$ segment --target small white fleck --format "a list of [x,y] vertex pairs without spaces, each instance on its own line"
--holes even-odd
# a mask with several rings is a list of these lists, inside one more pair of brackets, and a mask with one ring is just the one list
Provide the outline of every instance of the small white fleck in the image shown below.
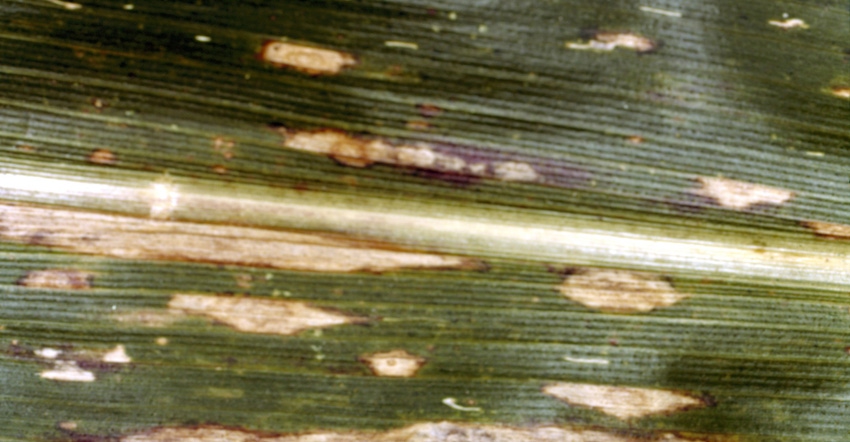
[[488,27],[486,25],[482,24],[478,26],[478,32],[482,34],[487,32],[488,31]]
[[493,163],[493,170],[496,178],[506,181],[519,181],[528,182],[538,180],[540,177],[536,170],[528,163],[511,161]]
[[487,169],[487,164],[485,163],[477,163],[469,165],[469,168],[470,172],[476,175],[483,175],[486,173]]
[[204,35],[196,35],[195,38],[195,40],[199,42],[206,43],[211,41],[211,37]]
[[461,411],[474,412],[478,412],[483,411],[478,407],[467,407],[458,405],[455,398],[448,397],[444,399],[443,398],[442,403],[454,409]]
[[123,7],[123,9],[128,10],[133,10],[134,8],[134,4],[125,4]]
[[166,337],[157,337],[155,341],[156,344],[162,346],[168,345],[169,341]]
[[41,378],[51,380],[71,382],[93,382],[95,379],[95,375],[90,371],[84,370],[80,368],[73,362],[58,362],[53,370],[43,371],[40,375]]
[[310,348],[316,353],[314,357],[315,357],[316,360],[321,361],[325,359],[325,355],[322,352],[322,348],[319,346],[315,345],[311,345]]
[[399,48],[409,49],[414,50],[418,50],[418,44],[414,42],[396,41],[385,41],[384,43],[386,47]]
[[433,32],[438,33],[441,31],[441,27],[438,25],[433,25],[431,29],[432,29]]
[[33,352],[38,356],[47,359],[54,359],[58,357],[62,352],[59,350],[51,348],[44,348]]
[[646,6],[640,6],[639,9],[644,12],[652,13],[662,15],[679,18],[682,17],[682,12],[659,9]]
[[119,344],[113,349],[103,355],[102,360],[103,362],[121,364],[131,363],[131,358],[127,355],[126,350],[124,346]]
[[767,24],[785,29],[799,28],[802,29],[807,29],[810,27],[803,20],[798,18],[788,19],[787,18],[787,14],[783,14],[783,18],[786,18],[784,21],[774,20],[770,20]]
[[266,273],[264,276],[265,280],[268,281],[272,280],[274,277],[275,276],[271,273]]
[[453,20],[453,21],[457,19],[457,13],[455,12],[450,12],[448,15],[449,20]]
[[657,48],[657,44],[648,38],[636,34],[628,33],[604,32],[597,32],[594,39],[584,42],[566,42],[566,47],[570,49],[600,51],[612,51],[618,47],[635,50],[637,52],[642,53],[649,52]]
[[806,154],[810,156],[818,157],[822,157],[825,155],[824,152],[812,151],[807,151]]
[[71,431],[76,430],[78,426],[77,422],[71,421],[63,421],[58,424],[58,427],[64,430]]
[[111,309],[114,311],[118,308],[117,307],[116,305],[112,305]]
[[164,220],[169,218],[178,205],[179,192],[176,186],[170,183],[170,177],[166,175],[157,182],[152,183],[149,193],[150,212],[149,216],[154,219]]
[[64,1],[58,0],[48,0],[48,2],[57,5],[64,7],[65,9],[72,10],[78,10],[82,8],[82,5],[78,3]]
[[604,359],[582,358],[576,358],[565,356],[564,359],[566,361],[576,363],[591,364],[604,365],[608,365],[611,361]]

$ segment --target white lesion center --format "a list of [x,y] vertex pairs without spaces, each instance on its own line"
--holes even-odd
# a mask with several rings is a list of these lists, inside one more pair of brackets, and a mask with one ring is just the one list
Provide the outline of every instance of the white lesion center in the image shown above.
[[152,184],[149,191],[150,211],[150,218],[158,220],[165,220],[169,219],[177,207],[179,202],[179,191],[176,185],[167,180],[162,180]]

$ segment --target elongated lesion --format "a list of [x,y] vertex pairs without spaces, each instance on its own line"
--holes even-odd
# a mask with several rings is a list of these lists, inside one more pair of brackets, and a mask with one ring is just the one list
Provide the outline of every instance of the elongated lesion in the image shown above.
[[273,126],[283,137],[283,146],[287,148],[326,156],[344,165],[361,168],[376,164],[383,164],[471,180],[488,179],[509,182],[535,183],[561,187],[574,187],[588,180],[589,173],[568,164],[547,164],[539,159],[474,147],[414,141],[392,140],[379,137],[368,137],[333,129],[303,130]]
[[846,240],[850,239],[850,225],[840,224],[820,221],[809,220],[801,222],[802,226],[810,230],[817,235],[828,238]]
[[766,185],[735,180],[722,177],[699,177],[695,180],[701,185],[693,193],[713,200],[716,204],[724,208],[735,210],[746,210],[760,204],[778,206],[789,202],[795,195],[794,191]]
[[[72,252],[132,259],[198,262],[320,272],[383,272],[401,269],[448,269],[481,270],[485,264],[474,258],[399,250],[396,246],[329,235],[289,232],[245,227],[145,219],[126,216],[43,207],[0,204],[0,239],[21,243],[56,248]],[[54,273],[35,273],[21,280],[24,285],[48,285],[78,288],[85,278],[72,273]]]
[[17,281],[18,285],[31,288],[42,288],[72,290],[82,290],[91,288],[94,277],[93,273],[81,270],[57,268],[58,269],[46,269],[29,271]]
[[[505,442],[630,442],[637,440],[633,436],[595,429],[547,425],[543,426],[514,427],[503,425],[425,421],[417,423],[401,428],[382,431],[341,431],[321,430],[302,433],[277,434],[212,424],[189,426],[157,427],[123,435],[116,439],[121,442],[217,442],[224,441],[279,442],[470,442],[486,441]],[[668,442],[695,442],[695,440],[682,438],[671,433],[651,435],[648,440],[662,440]]]
[[217,296],[194,294],[178,294],[173,296],[168,305],[169,309],[191,315],[200,315],[225,324],[241,332],[284,335],[293,335],[308,329],[318,329],[348,324],[363,323],[366,319],[331,310],[314,307],[299,301],[282,300],[246,297]]
[[573,405],[591,408],[623,420],[633,419],[658,414],[669,414],[712,405],[712,401],[683,392],[668,390],[619,386],[561,382],[547,385],[543,389],[543,393]]
[[832,95],[839,98],[846,99],[850,99],[850,86],[832,86],[829,90]]
[[649,38],[633,32],[623,32],[596,30],[586,30],[582,32],[583,40],[566,42],[565,46],[569,49],[579,50],[610,51],[619,48],[629,49],[639,53],[648,53],[653,52],[659,49],[660,43]]
[[356,64],[356,58],[348,53],[320,47],[285,41],[268,41],[263,46],[260,53],[260,58],[264,61],[278,66],[291,68],[312,75],[334,75],[339,73],[345,68]]

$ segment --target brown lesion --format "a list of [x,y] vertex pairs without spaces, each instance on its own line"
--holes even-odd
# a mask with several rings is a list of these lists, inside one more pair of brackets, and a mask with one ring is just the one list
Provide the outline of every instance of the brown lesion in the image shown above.
[[846,86],[840,85],[842,86],[834,86],[830,88],[830,93],[834,96],[840,98],[846,99],[850,99],[850,86]]
[[810,230],[818,236],[828,238],[842,240],[846,240],[850,239],[850,225],[839,224],[820,221],[804,220],[800,224],[804,227]]
[[[693,439],[679,436],[672,432],[607,431],[597,428],[587,428],[558,425],[514,426],[491,424],[444,422],[426,422],[413,423],[401,428],[380,431],[368,430],[315,430],[299,433],[279,433],[213,424],[182,426],[159,426],[122,435],[112,436],[108,439],[69,430],[62,431],[74,442],[160,442],[173,442],[182,441],[205,442],[238,441],[247,442],[313,442],[317,441],[334,442],[474,442],[485,441],[524,442],[560,442],[564,441],[587,442],[632,442],[643,441],[694,442],[707,439]],[[728,440],[712,436],[711,441]]]
[[235,157],[234,151],[236,144],[234,140],[221,136],[217,136],[213,138],[213,151],[220,155],[227,161],[231,160]]
[[[39,229],[26,236],[25,240],[24,242],[29,245],[50,245],[51,241],[52,232],[48,230],[43,230]],[[4,230],[7,231],[10,228],[4,225]]]
[[426,132],[431,129],[431,125],[428,121],[416,119],[408,120],[405,124],[405,128],[412,131]]
[[18,285],[31,288],[65,289],[69,290],[82,290],[91,288],[94,277],[94,273],[73,269],[46,269],[29,271],[17,281]]
[[556,163],[538,158],[507,153],[476,147],[445,143],[397,140],[351,133],[335,129],[297,130],[278,125],[269,126],[283,136],[283,146],[289,149],[327,156],[343,165],[360,168],[378,164],[390,165],[409,170],[426,177],[432,177],[460,183],[468,183],[483,179],[491,179],[508,182],[536,183],[560,187],[575,187],[588,179],[589,173],[573,165],[560,162]]
[[430,103],[421,103],[416,106],[418,112],[422,117],[427,118],[435,118],[441,115],[445,111],[440,107]]

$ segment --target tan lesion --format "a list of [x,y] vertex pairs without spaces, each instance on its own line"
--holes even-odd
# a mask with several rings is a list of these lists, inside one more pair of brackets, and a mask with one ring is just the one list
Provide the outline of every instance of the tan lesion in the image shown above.
[[90,163],[104,165],[113,165],[117,163],[117,155],[113,152],[107,149],[96,149],[91,152],[87,158]]
[[803,227],[807,228],[819,236],[836,239],[850,239],[850,225],[839,224],[820,221],[802,221],[801,224]]
[[639,313],[648,312],[658,308],[671,306],[688,297],[687,295],[679,292],[664,278],[653,274],[623,270],[594,268],[584,268],[576,270],[563,281],[558,287],[559,292],[569,299],[591,308],[609,312],[622,313]]
[[18,280],[18,285],[31,288],[42,288],[72,290],[83,290],[91,288],[94,274],[90,272],[73,269],[46,269],[42,270],[36,270],[27,272],[23,277]]
[[369,354],[361,357],[361,361],[365,362],[376,376],[395,377],[413,377],[425,363],[425,359],[410,353],[402,349],[392,350],[392,351]]
[[[602,431],[598,429],[576,428],[549,425],[543,426],[514,427],[503,425],[445,422],[419,422],[402,428],[380,431],[333,431],[321,430],[302,433],[277,434],[217,425],[207,425],[184,427],[159,427],[121,436],[118,440],[124,442],[220,442],[224,441],[243,442],[441,442],[635,442],[635,437],[626,434]],[[681,438],[673,434],[658,434],[653,440],[662,440],[668,442],[686,442],[695,440]]]
[[242,332],[266,334],[291,335],[310,329],[319,329],[348,324],[363,323],[366,319],[328,309],[313,307],[304,302],[296,301],[259,298],[189,294],[175,294],[168,303],[169,309],[178,314],[182,314],[202,316],[224,324]]
[[97,380],[96,372],[111,371],[121,366],[132,363],[132,359],[128,354],[124,345],[118,344],[112,349],[102,349],[72,348],[67,346],[58,348],[44,347],[36,350],[18,351],[21,357],[38,361],[48,367],[40,372],[39,377],[46,380],[62,382],[93,382]]
[[729,179],[722,177],[698,177],[695,181],[701,185],[698,189],[693,190],[694,194],[711,199],[718,205],[724,208],[741,211],[749,209],[754,206],[762,204],[771,205],[782,205],[790,201],[795,195],[794,191],[765,185]]
[[424,142],[408,143],[391,141],[380,138],[367,138],[355,136],[342,131],[331,129],[322,129],[312,131],[276,128],[284,137],[284,147],[327,156],[342,164],[353,167],[366,167],[376,163],[475,178],[487,178],[511,182],[543,182],[544,178],[534,165],[527,161],[494,159],[475,161],[470,161],[462,155],[450,153]]
[[675,413],[691,409],[704,407],[708,405],[708,401],[683,392],[668,390],[605,385],[560,382],[547,385],[542,389],[543,393],[573,405],[591,408],[623,420],[639,418],[651,415]]
[[[45,207],[0,204],[0,240],[50,247],[72,252],[129,259],[197,262],[319,272],[383,272],[400,269],[441,269],[480,270],[484,264],[475,258],[400,250],[391,244],[351,239],[337,235],[294,232],[236,226],[169,221]],[[35,273],[20,280],[23,286],[55,286],[59,288],[85,288],[86,275],[59,271]],[[175,200],[167,188],[154,201],[154,205],[168,205],[163,211],[173,211]],[[165,214],[156,209],[157,218]]]
[[832,86],[829,90],[832,95],[839,98],[846,99],[850,99],[850,86]]
[[345,68],[356,64],[356,58],[349,53],[307,45],[284,41],[270,41],[265,43],[260,53],[260,58],[267,62],[284,67],[288,67],[312,75],[337,75]]

